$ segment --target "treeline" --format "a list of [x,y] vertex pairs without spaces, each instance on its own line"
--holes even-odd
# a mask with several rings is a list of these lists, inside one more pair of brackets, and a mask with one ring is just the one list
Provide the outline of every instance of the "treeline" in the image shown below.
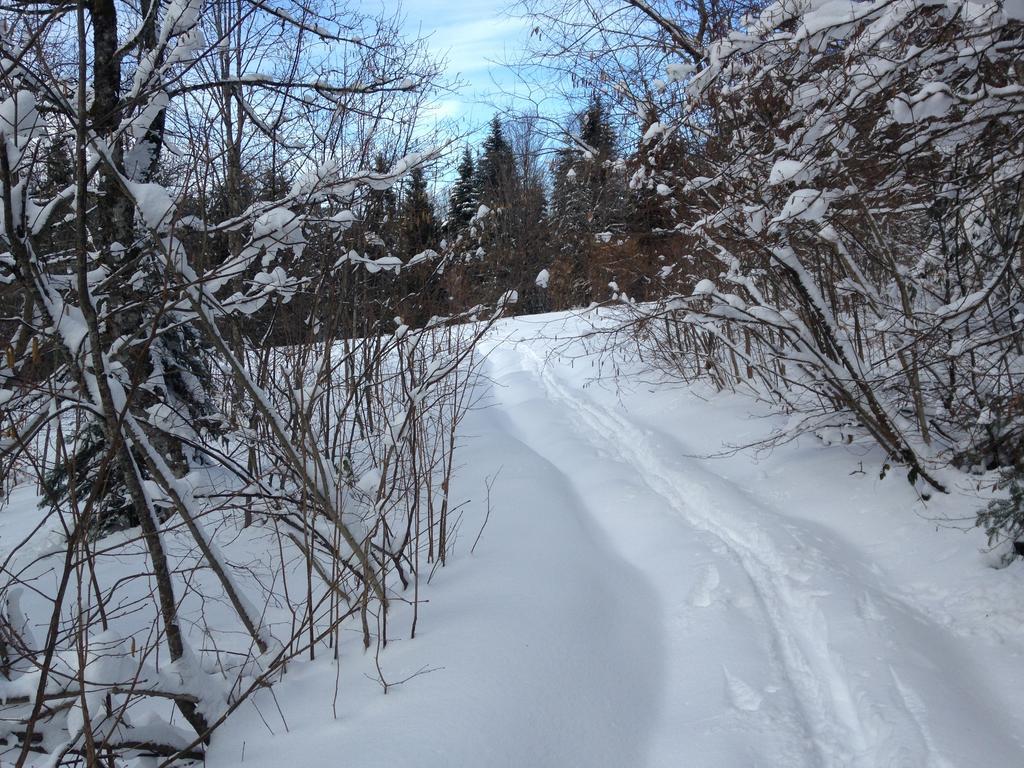
[[598,94],[553,137],[539,131],[535,118],[520,115],[494,116],[479,146],[464,145],[453,172],[443,163],[415,170],[396,188],[372,193],[348,236],[355,250],[371,259],[391,258],[408,266],[401,270],[384,270],[373,288],[383,306],[399,301],[402,319],[416,325],[481,304],[492,304],[506,294],[516,294],[516,312],[531,313],[585,306],[627,296],[640,301],[660,295],[659,271],[680,248],[679,241],[663,229],[670,219],[668,203],[652,189],[631,187],[630,174],[636,164],[638,146],[627,147],[613,124],[614,115]]

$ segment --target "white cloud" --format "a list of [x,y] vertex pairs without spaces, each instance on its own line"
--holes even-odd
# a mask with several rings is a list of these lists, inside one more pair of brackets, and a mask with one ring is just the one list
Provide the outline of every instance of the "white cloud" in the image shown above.
[[407,33],[427,35],[431,50],[446,61],[448,75],[459,78],[465,87],[458,97],[443,100],[435,109],[445,117],[472,112],[471,105],[495,91],[495,83],[511,86],[513,78],[502,66],[502,62],[521,52],[528,33],[528,21],[507,14],[508,0],[407,0],[403,5]]

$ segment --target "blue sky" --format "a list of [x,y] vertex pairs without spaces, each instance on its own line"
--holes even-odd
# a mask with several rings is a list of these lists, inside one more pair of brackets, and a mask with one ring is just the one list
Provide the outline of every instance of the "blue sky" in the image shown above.
[[522,48],[528,36],[528,23],[507,13],[511,0],[404,0],[402,7],[408,33],[429,36],[429,45],[435,53],[447,59],[449,75],[460,77],[464,84],[461,93],[445,96],[439,108],[439,117],[464,118],[475,125],[485,122],[494,111],[491,103],[508,101],[500,96],[498,86],[511,87],[515,79],[497,63],[515,56]]

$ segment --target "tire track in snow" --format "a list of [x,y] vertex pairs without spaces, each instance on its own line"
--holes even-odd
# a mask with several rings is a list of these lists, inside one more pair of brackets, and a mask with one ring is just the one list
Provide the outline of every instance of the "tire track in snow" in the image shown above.
[[[790,687],[800,707],[821,765],[877,766],[890,764],[894,745],[880,741],[877,732],[862,720],[856,694],[849,685],[843,661],[831,650],[828,621],[816,603],[816,592],[804,585],[809,579],[804,569],[793,567],[795,554],[786,554],[749,514],[738,513],[737,509],[758,508],[769,514],[775,513],[727,480],[703,468],[701,481],[690,479],[665,464],[664,460],[649,445],[649,437],[627,420],[608,409],[588,401],[561,383],[541,356],[527,345],[517,345],[526,368],[533,371],[550,397],[570,410],[592,434],[591,442],[615,453],[620,461],[633,468],[639,478],[690,525],[717,538],[741,565],[759,600]],[[918,743],[913,764],[934,765],[936,757],[927,740]],[[921,722],[914,712],[906,711],[903,718],[919,726]],[[897,745],[904,759],[908,744]],[[898,704],[907,710],[905,694]],[[734,503],[722,503],[715,493]]]

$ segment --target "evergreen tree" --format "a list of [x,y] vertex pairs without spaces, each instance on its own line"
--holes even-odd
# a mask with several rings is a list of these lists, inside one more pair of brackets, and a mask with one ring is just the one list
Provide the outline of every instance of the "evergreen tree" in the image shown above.
[[1024,473],[1018,468],[1012,468],[1004,472],[997,488],[1009,490],[1008,497],[993,499],[977,516],[977,525],[984,529],[988,537],[989,546],[993,546],[1003,541],[1013,542],[1014,548],[1013,553],[1007,553],[1005,557],[1007,563],[1020,553],[1019,548],[1024,550],[1024,545],[1020,544],[1024,538]]
[[279,167],[269,166],[255,176],[253,193],[255,201],[267,202],[279,199],[286,195],[291,185],[291,181]]
[[[363,220],[364,237],[366,246],[387,251],[394,247],[396,214],[398,209],[398,199],[394,189],[389,187],[382,190],[371,190],[368,195]],[[391,168],[384,155],[377,154],[374,161],[374,172],[385,173]]]
[[492,209],[505,207],[514,199],[519,180],[514,152],[504,133],[500,119],[497,115],[492,118],[489,134],[482,144],[482,149],[475,173],[475,189],[480,202]]
[[[695,147],[687,147],[677,132],[669,137],[661,137],[652,148],[651,143],[642,139],[636,150],[635,158],[637,162],[636,177],[641,183],[636,184],[629,199],[629,217],[634,231],[649,232],[671,228],[678,217],[672,213],[674,199],[658,194],[655,180],[688,175],[683,166],[684,158],[698,156],[702,152]],[[643,117],[641,127],[643,136],[659,119],[659,113],[651,104]]]
[[415,255],[430,247],[435,247],[439,230],[432,202],[429,196],[426,179],[422,168],[416,168],[410,175],[398,214],[399,240],[403,256],[407,258]]
[[586,109],[578,118],[579,132],[570,145],[559,151],[554,166],[552,206],[553,215],[560,230],[568,234],[579,231],[600,232],[621,223],[624,216],[625,184],[617,165],[615,147],[616,137],[601,99],[595,95]]
[[40,187],[39,193],[43,195],[51,194],[68,187],[74,183],[74,169],[71,153],[66,142],[55,141],[48,144],[45,149],[44,173],[45,181]]
[[[189,311],[166,305],[166,256],[132,203],[124,199],[123,192],[107,190],[95,198],[101,215],[90,221],[90,236],[98,246],[97,261],[104,269],[132,274],[132,280],[112,282],[104,302],[115,309],[107,313],[99,329],[102,343],[116,351],[111,355],[121,388],[134,390],[130,408],[152,448],[176,477],[184,477],[195,461],[195,452],[189,445],[201,444],[206,437],[220,434],[224,424],[213,399],[213,375],[209,362],[210,351],[188,319]],[[132,499],[126,465],[133,465],[132,473],[144,480],[152,478],[147,460],[140,450],[116,448],[112,454],[108,426],[99,418],[82,417],[66,431],[61,459],[45,477],[49,487],[39,506],[69,505],[73,496],[80,505],[95,491],[92,513],[85,522],[92,537],[140,524],[139,498]],[[170,172],[156,156],[152,163],[133,165],[134,178],[143,183],[163,181]],[[60,149],[48,159],[47,168],[59,182],[65,166]],[[117,450],[128,450],[124,456],[115,460]]]
[[[493,117],[474,166],[469,150],[465,152],[459,167],[459,179],[453,187],[449,202],[449,231],[459,267],[448,279],[453,287],[449,293],[470,304],[493,302],[508,291],[515,291],[520,299],[517,311],[539,311],[547,308],[547,298],[535,283],[536,275],[550,263],[551,240],[546,209],[545,174],[539,170],[538,152],[528,115],[507,128],[498,116]],[[483,216],[473,221],[481,205],[490,210]],[[458,221],[459,229],[450,225]]]
[[[586,108],[576,119],[578,128],[569,145],[558,151],[553,167],[551,222],[560,251],[556,272],[560,279],[552,288],[561,295],[561,299],[569,305],[585,304],[594,299],[591,258],[596,246],[595,235],[622,226],[625,219],[627,193],[623,169],[616,156],[616,136],[600,97],[594,96]],[[615,276],[601,274],[599,282],[606,282]]]
[[449,200],[448,215],[446,227],[454,236],[465,228],[478,209],[479,201],[475,186],[475,165],[471,151],[468,145],[464,148],[463,156],[458,167],[458,177],[452,188]]

